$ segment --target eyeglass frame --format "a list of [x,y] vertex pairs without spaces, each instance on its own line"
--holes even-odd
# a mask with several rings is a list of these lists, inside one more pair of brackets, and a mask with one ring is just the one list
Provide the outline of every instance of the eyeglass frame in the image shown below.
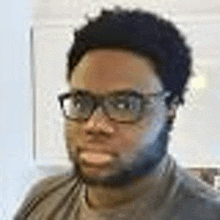
[[[154,97],[156,98],[161,96],[165,96],[162,98],[167,98],[171,96],[172,92],[168,90],[163,90],[157,93],[151,93],[147,94],[141,93],[131,89],[110,92],[107,94],[95,94],[85,89],[72,89],[72,91],[61,94],[57,97],[60,104],[60,107],[63,112],[64,117],[72,121],[87,121],[92,115],[96,109],[100,106],[102,107],[102,111],[107,115],[110,120],[116,121],[120,123],[135,123],[143,119],[144,115],[144,105],[146,105],[149,100],[150,97]],[[136,120],[134,121],[122,121],[112,118],[109,114],[104,103],[104,99],[108,98],[110,96],[115,96],[118,94],[134,95],[137,97],[141,98],[141,108],[140,113]],[[74,119],[70,117],[68,117],[65,113],[64,104],[64,100],[67,98],[76,94],[76,92],[81,92],[86,93],[88,94],[90,98],[92,98],[94,104],[93,108],[87,118],[83,119]]]

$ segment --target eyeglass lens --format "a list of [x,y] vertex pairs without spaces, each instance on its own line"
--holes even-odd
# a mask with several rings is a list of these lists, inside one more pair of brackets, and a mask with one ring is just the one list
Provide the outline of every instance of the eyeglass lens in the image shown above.
[[[141,98],[134,95],[113,95],[111,96],[106,96],[104,99],[104,107],[107,112],[108,116],[112,119],[120,121],[132,121],[136,120],[139,116],[142,109],[142,102]],[[74,94],[68,98],[64,100],[64,107],[65,115],[69,118],[74,120],[75,119],[86,119],[90,116],[92,111],[93,111],[95,103],[93,97],[92,97],[87,94]]]

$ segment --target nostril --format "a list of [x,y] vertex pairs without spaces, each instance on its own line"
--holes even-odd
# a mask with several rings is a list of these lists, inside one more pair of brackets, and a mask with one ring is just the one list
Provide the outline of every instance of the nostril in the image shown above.
[[95,133],[91,131],[86,131],[86,134],[89,135],[93,135]]
[[89,130],[91,131],[86,131],[86,135],[90,137],[91,138],[97,138],[97,136],[101,137],[99,136],[105,137],[103,136],[107,137],[111,137],[109,136],[111,135],[106,132],[101,130],[97,131],[95,131]]

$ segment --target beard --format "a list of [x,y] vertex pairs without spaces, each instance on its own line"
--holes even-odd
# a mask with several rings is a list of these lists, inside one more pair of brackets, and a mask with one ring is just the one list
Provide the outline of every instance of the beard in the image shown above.
[[154,143],[149,146],[145,146],[143,149],[139,150],[136,156],[129,165],[120,166],[116,173],[106,176],[88,176],[82,171],[78,157],[73,153],[69,144],[67,142],[67,147],[69,154],[69,160],[73,163],[74,167],[74,175],[79,177],[85,184],[92,186],[100,186],[107,187],[111,188],[120,187],[132,184],[135,179],[141,178],[146,176],[150,174],[157,166],[163,158],[167,153],[167,148],[169,137],[169,132],[171,129],[171,124],[166,123],[160,132],[157,138]]

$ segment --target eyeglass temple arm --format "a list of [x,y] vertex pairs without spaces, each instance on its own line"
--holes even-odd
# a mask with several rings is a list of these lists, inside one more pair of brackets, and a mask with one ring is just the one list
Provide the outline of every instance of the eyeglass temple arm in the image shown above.
[[65,93],[63,94],[58,95],[58,98],[57,96],[59,103],[60,101],[60,105],[62,109],[63,107],[63,101],[64,99],[69,97],[70,96],[72,95],[69,93]]

